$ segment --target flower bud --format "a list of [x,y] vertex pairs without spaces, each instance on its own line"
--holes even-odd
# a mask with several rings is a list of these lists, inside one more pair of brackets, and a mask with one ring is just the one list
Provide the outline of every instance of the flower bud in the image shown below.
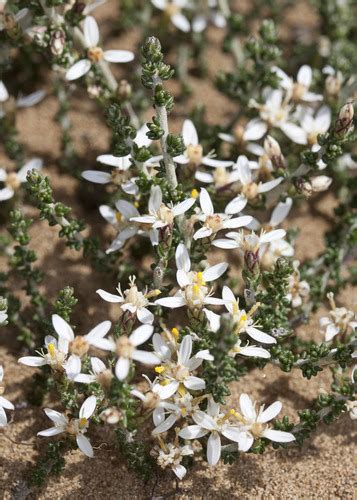
[[343,135],[347,133],[351,130],[353,122],[354,110],[353,103],[351,102],[347,102],[341,109],[337,120],[335,126],[335,130],[337,134],[343,134]]
[[50,47],[52,54],[58,56],[62,54],[64,49],[65,43],[65,34],[63,30],[59,29],[55,31],[54,31],[51,37],[50,46]]
[[299,178],[296,182],[296,187],[299,193],[303,194],[306,197],[310,197],[313,192],[312,186],[310,182],[303,180],[305,179]]
[[336,98],[339,96],[343,80],[343,76],[339,70],[336,74],[330,75],[326,78],[325,85],[325,90],[328,97],[332,98]]
[[264,149],[268,157],[276,168],[285,168],[285,160],[283,155],[282,154],[280,146],[278,142],[274,138],[269,135],[265,138],[264,145]]
[[118,85],[117,93],[118,97],[121,101],[124,101],[129,100],[132,94],[132,87],[128,81],[124,79],[121,79]]
[[326,191],[332,183],[332,179],[330,177],[323,175],[319,176],[318,176],[311,179],[311,183],[312,191],[315,192],[319,192]]

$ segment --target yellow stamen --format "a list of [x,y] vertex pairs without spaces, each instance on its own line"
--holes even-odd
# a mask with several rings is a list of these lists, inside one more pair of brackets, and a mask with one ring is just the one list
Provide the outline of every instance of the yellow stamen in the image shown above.
[[197,281],[199,286],[202,286],[206,284],[203,278],[203,274],[202,272],[198,272],[197,275]]
[[251,309],[250,309],[248,313],[248,317],[252,317],[256,311],[260,306],[260,304],[258,301],[257,303],[253,305]]
[[183,384],[180,384],[178,390],[178,392],[182,397],[186,395],[187,392],[186,389]]
[[197,285],[193,285],[193,294],[198,295],[200,291],[200,287]]
[[55,356],[55,347],[53,343],[49,343],[47,347],[49,353],[52,358],[56,357]]
[[199,196],[199,194],[197,190],[195,189],[194,188],[191,192],[191,197],[195,199]]
[[81,428],[85,427],[87,423],[87,419],[83,417],[81,419],[80,417],[79,423],[79,427]]
[[183,417],[186,417],[187,415],[187,410],[184,406],[184,408],[181,408],[181,413]]
[[155,297],[161,294],[161,291],[159,289],[155,289],[145,294],[146,299],[147,298],[150,298]]
[[170,380],[166,379],[164,381],[163,379],[160,383],[160,385],[165,386],[169,384],[170,382]]
[[117,221],[117,222],[121,222],[122,220],[122,215],[121,213],[117,211],[115,215],[115,217]]
[[179,332],[177,328],[175,327],[171,329],[171,333],[172,333],[176,340],[178,340],[179,336]]
[[133,203],[135,208],[138,208],[139,207],[139,203],[140,202],[136,201]]
[[155,368],[155,372],[159,374],[160,374],[166,370],[167,369],[163,366],[156,366]]

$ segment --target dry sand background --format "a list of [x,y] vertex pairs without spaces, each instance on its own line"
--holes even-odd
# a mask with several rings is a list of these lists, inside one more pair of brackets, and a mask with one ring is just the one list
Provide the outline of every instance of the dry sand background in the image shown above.
[[[28,490],[24,479],[45,441],[35,437],[37,432],[46,427],[47,423],[41,408],[27,406],[24,393],[34,371],[15,362],[20,353],[12,331],[2,329],[0,340],[0,363],[4,365],[7,382],[6,396],[17,406],[13,422],[0,436],[0,498],[9,499],[33,498],[44,499],[89,499],[170,498],[258,498],[271,499],[356,498],[356,426],[346,414],[333,426],[322,425],[311,440],[305,444],[302,450],[291,448],[286,451],[268,451],[263,456],[245,455],[233,466],[219,466],[210,470],[203,462],[198,461],[176,493],[174,480],[168,474],[158,477],[157,483],[144,484],[126,469],[125,462],[114,448],[111,432],[107,430],[93,430],[92,441],[95,447],[108,442],[95,452],[95,460],[85,459],[79,451],[70,453],[66,458],[66,467],[59,479],[53,477],[43,489],[37,492]],[[46,272],[42,290],[52,300],[63,285],[73,285],[80,303],[75,312],[80,331],[86,332],[90,326],[113,315],[113,309],[96,297],[95,290],[99,287],[110,290],[114,285],[109,278],[93,271],[76,252],[68,249],[57,237],[57,228],[48,228],[47,223],[35,222],[31,231],[32,237],[31,246],[40,256],[39,263]],[[39,156],[43,158],[54,189],[56,199],[72,206],[74,215],[94,223],[94,231],[102,231],[101,220],[96,211],[85,209],[78,200],[77,191],[78,183],[59,171],[55,163],[59,155],[59,138],[57,126],[52,122],[56,109],[56,100],[49,96],[37,108],[20,110],[18,125],[29,156]],[[244,390],[268,404],[278,398],[283,402],[284,412],[293,418],[297,411],[307,407],[320,388],[329,389],[330,377],[325,373],[308,381],[298,373],[291,376],[274,367],[267,367],[264,371],[255,370],[242,382],[232,384],[232,403],[237,402],[238,395]],[[108,131],[99,120],[96,105],[79,94],[73,100],[71,115],[73,122],[77,148],[85,160],[80,168],[94,167],[95,156],[107,150]],[[301,259],[313,257],[323,249],[323,233],[328,229],[331,212],[334,204],[332,197],[325,196],[318,200],[311,200],[310,209],[306,207],[295,209],[289,225],[300,229],[296,255]],[[191,100],[204,98],[210,120],[216,123],[228,117],[231,110],[229,102],[212,88],[211,84],[190,78],[195,93]],[[219,56],[220,32],[211,29],[210,71],[213,75],[218,68],[229,65],[229,60]],[[295,32],[308,13],[311,27],[314,21],[310,12],[298,1],[300,17],[292,8],[287,19],[283,34]],[[101,20],[102,34],[106,37],[106,30],[116,2],[112,1],[96,11],[96,17]],[[309,326],[300,327],[299,333],[305,337],[318,339],[318,318],[323,309],[312,320]],[[136,36],[135,32],[118,41],[118,36],[108,40],[108,46],[131,49]],[[171,118],[177,131],[182,122],[187,105],[178,105]],[[353,290],[347,289],[341,295],[341,302],[353,308]],[[27,215],[36,216],[36,210],[27,206]]]

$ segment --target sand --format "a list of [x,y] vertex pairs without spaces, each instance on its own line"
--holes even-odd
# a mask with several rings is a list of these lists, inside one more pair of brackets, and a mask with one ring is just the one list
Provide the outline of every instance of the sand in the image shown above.
[[[95,451],[95,459],[87,459],[77,450],[66,455],[66,468],[59,478],[52,477],[41,490],[30,490],[25,478],[46,441],[36,437],[36,433],[47,425],[42,409],[27,404],[25,392],[35,370],[16,364],[21,352],[13,331],[3,328],[0,337],[0,363],[4,365],[7,383],[6,396],[17,405],[12,422],[5,432],[0,432],[0,499],[68,499],[191,498],[294,499],[335,498],[356,499],[356,426],[346,414],[331,426],[322,425],[301,450],[294,447],[278,452],[270,449],[262,456],[244,454],[236,464],[229,466],[220,465],[211,469],[202,461],[197,461],[177,490],[172,475],[162,474],[145,484],[127,469],[119,450],[114,447],[112,431],[107,429],[95,429],[91,436]],[[94,272],[78,253],[67,248],[57,236],[58,230],[38,220],[36,210],[26,205],[26,214],[36,218],[31,230],[31,248],[35,249],[39,257],[39,265],[47,272],[41,289],[51,301],[64,285],[74,286],[79,303],[76,309],[76,320],[79,330],[85,333],[90,326],[110,317],[115,318],[114,308],[96,298],[95,291],[99,286],[108,290],[115,286],[110,277]],[[55,98],[49,97],[35,108],[20,110],[18,117],[18,126],[29,157],[38,156],[43,158],[54,189],[55,197],[73,207],[73,214],[91,223],[92,231],[109,240],[112,235],[110,228],[105,228],[95,208],[83,205],[78,196],[78,182],[63,173],[56,164],[59,154],[58,127],[51,122],[56,110]],[[282,373],[279,369],[270,366],[261,371],[255,370],[241,382],[232,384],[231,404],[235,404],[240,393],[245,391],[268,404],[278,398],[283,402],[284,413],[295,419],[297,411],[308,407],[321,388],[329,389],[330,377],[327,371],[307,382],[298,371],[292,375]],[[80,157],[80,169],[95,167],[95,155],[107,152],[109,134],[99,117],[95,104],[78,92],[73,98],[71,116],[74,126],[73,134]],[[297,257],[301,259],[315,257],[323,248],[323,234],[328,228],[334,200],[330,195],[312,200],[309,205],[295,210],[288,227],[299,227],[300,233],[297,244]],[[195,94],[189,100],[189,105],[204,95],[209,120],[214,123],[228,118],[233,106],[213,88],[210,82],[189,78]],[[106,20],[113,15],[114,1],[96,11],[96,17],[104,21],[103,34],[110,45],[130,49],[132,40],[137,40],[136,32],[120,37],[109,35]],[[210,30],[209,72],[213,75],[219,67],[229,67],[229,59],[219,57],[220,33],[216,30]],[[322,307],[308,325],[300,328],[298,333],[307,338],[318,340],[318,317],[325,311]],[[179,103],[172,114],[173,129],[178,131],[188,107],[186,103]],[[293,10],[287,19],[283,34],[299,29]],[[347,288],[340,296],[341,303],[353,308],[353,290]]]

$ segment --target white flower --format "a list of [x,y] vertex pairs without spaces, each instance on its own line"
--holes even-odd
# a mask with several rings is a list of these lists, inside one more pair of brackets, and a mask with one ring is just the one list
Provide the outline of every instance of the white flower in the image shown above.
[[100,385],[105,389],[109,389],[113,375],[111,369],[106,367],[106,365],[99,358],[95,357],[91,357],[90,360],[91,366],[91,370],[89,374],[80,373],[80,372],[74,374],[73,379],[75,382],[87,384],[91,383],[96,382]]
[[6,310],[2,310],[1,312],[0,310],[0,326],[4,325],[7,321],[8,317],[7,311]]
[[[138,188],[135,182],[137,179],[131,176],[130,168],[132,164],[131,155],[129,155],[122,157],[117,157],[110,154],[104,154],[99,156],[95,159],[101,163],[108,166],[114,167],[111,173],[94,170],[86,170],[81,173],[83,178],[91,182],[99,184],[107,184],[112,183],[117,186],[120,186],[123,191],[127,194],[132,195],[138,194]],[[152,141],[146,135],[148,129],[145,123],[144,125],[137,130],[136,136],[132,141],[139,147],[146,147],[150,145]],[[143,169],[159,158],[160,157],[153,157],[143,164]]]
[[243,309],[239,309],[239,301],[235,296],[233,292],[229,287],[225,285],[222,291],[222,299],[224,300],[224,304],[227,310],[232,316],[235,326],[235,332],[238,335],[245,333],[251,337],[255,341],[268,344],[272,344],[276,343],[276,339],[273,337],[261,331],[256,323],[255,324],[252,316],[259,306],[257,303],[248,313]]
[[200,205],[202,213],[199,217],[199,219],[203,225],[200,229],[195,232],[194,239],[199,239],[211,237],[221,230],[231,228],[236,228],[243,227],[249,224],[252,220],[252,216],[245,216],[233,218],[230,215],[215,213],[211,199],[206,189],[201,188],[200,195]]
[[293,263],[294,272],[289,276],[288,289],[288,293],[286,296],[293,308],[297,308],[301,306],[303,302],[308,296],[310,292],[310,287],[307,281],[303,280],[300,280],[300,276],[299,267],[300,263],[296,259]]
[[6,426],[7,424],[7,417],[5,411],[5,409],[10,410],[14,410],[15,408],[13,404],[1,395],[3,394],[5,390],[5,386],[3,385],[4,371],[2,365],[0,365],[0,428]]
[[160,186],[152,186],[149,200],[148,209],[149,213],[148,215],[132,217],[130,221],[147,225],[151,230],[150,238],[153,245],[157,245],[159,241],[159,234],[163,229],[168,227],[170,232],[176,217],[183,214],[191,208],[195,202],[195,199],[191,197],[174,206],[165,205],[162,201],[162,192]]
[[239,436],[238,445],[240,451],[247,452],[251,447],[255,439],[266,438],[274,442],[287,443],[295,440],[293,433],[270,429],[265,424],[277,416],[280,412],[282,408],[282,404],[278,401],[277,401],[264,410],[264,405],[260,407],[258,413],[255,408],[255,405],[247,394],[241,394],[240,399],[240,408],[243,416],[237,415],[237,417],[243,425]]
[[83,28],[84,35],[87,51],[87,58],[79,60],[72,66],[68,70],[66,74],[66,79],[70,81],[75,80],[85,75],[90,69],[92,65],[99,62],[103,59],[108,62],[117,63],[123,63],[132,61],[134,59],[134,55],[131,51],[123,50],[111,50],[103,51],[101,47],[98,46],[99,40],[99,29],[96,20],[91,16],[87,16],[84,21]]
[[183,479],[187,472],[186,468],[181,464],[181,462],[184,456],[193,455],[194,453],[192,447],[188,445],[180,446],[179,444],[165,443],[161,440],[159,440],[160,446],[161,447],[155,446],[151,453],[154,457],[155,456],[158,464],[162,469],[171,468],[179,480]]
[[122,335],[117,338],[116,341],[112,340],[111,343],[111,350],[117,354],[118,358],[115,367],[115,374],[119,380],[123,380],[129,375],[130,363],[133,360],[149,365],[154,365],[160,362],[159,358],[154,353],[137,349],[138,346],[146,342],[152,335],[154,327],[150,325],[142,325],[131,332],[131,336]]
[[111,321],[106,321],[102,322],[92,329],[87,335],[75,336],[72,327],[62,318],[55,313],[52,317],[52,324],[60,339],[68,342],[70,352],[74,355],[80,358],[87,354],[91,346],[101,349],[108,350],[111,344],[109,340],[104,338],[110,329],[111,327]]
[[162,293],[158,290],[153,290],[148,293],[147,289],[144,293],[139,291],[135,283],[136,279],[133,275],[129,278],[130,282],[130,287],[123,292],[121,290],[120,283],[117,289],[118,295],[112,294],[101,289],[99,289],[95,292],[105,301],[113,303],[120,303],[121,314],[126,314],[130,316],[136,316],[139,321],[144,324],[152,324],[154,320],[154,315],[146,307],[154,303],[150,303],[149,299]]
[[244,234],[243,230],[239,232],[230,232],[225,235],[227,239],[218,239],[213,241],[213,245],[219,248],[228,249],[233,249],[238,248],[241,252],[243,256],[248,252],[255,256],[258,260],[260,254],[264,252],[266,245],[274,241],[282,239],[286,234],[286,231],[282,229],[277,229],[267,232],[262,230],[259,236],[253,231],[249,234]]
[[253,100],[251,101],[250,105],[255,108],[259,109],[261,118],[268,126],[280,128],[289,138],[298,144],[306,144],[306,134],[300,127],[290,121],[290,115],[291,107],[287,102],[288,100],[281,89],[275,90],[268,89],[262,93],[265,98],[265,104],[260,104]]
[[45,342],[44,349],[38,351],[39,356],[31,356],[21,357],[18,361],[20,363],[28,366],[37,367],[48,365],[54,370],[63,371],[66,362],[69,349],[69,342],[65,338],[59,337],[58,341],[54,337],[49,335],[45,337]]
[[151,0],[153,5],[160,10],[164,11],[165,15],[169,18],[173,25],[180,30],[186,33],[190,31],[191,27],[190,23],[186,16],[183,15],[181,11],[184,8],[188,7],[188,0]]
[[267,124],[262,121],[258,118],[254,118],[248,122],[245,126],[239,124],[235,126],[233,130],[233,134],[219,133],[218,136],[222,140],[232,144],[236,144],[251,153],[258,156],[262,155],[264,152],[263,148],[259,145],[252,141],[256,141],[262,138],[266,133],[268,129]]
[[159,384],[156,390],[162,399],[167,399],[179,391],[182,396],[186,393],[186,389],[190,391],[200,391],[204,389],[206,385],[204,380],[191,374],[194,371],[201,365],[204,359],[213,359],[207,351],[201,351],[191,357],[192,351],[192,335],[185,335],[176,352],[177,360],[173,360],[170,348],[159,334],[155,334],[153,338],[153,344],[157,358],[162,364],[154,369],[158,375]]
[[311,85],[312,79],[312,71],[311,67],[307,65],[302,65],[297,74],[296,82],[285,73],[284,71],[277,67],[273,67],[271,68],[281,80],[280,80],[279,84],[282,88],[286,90],[293,100],[298,102],[300,101],[311,102],[320,101],[324,98],[322,95],[310,92],[309,89]]
[[192,121],[187,119],[183,122],[182,135],[186,149],[183,154],[174,158],[175,162],[185,165],[186,164],[192,165],[196,167],[200,166],[201,164],[212,167],[230,167],[234,163],[231,161],[222,161],[218,160],[213,157],[213,151],[206,155],[203,154],[203,148],[199,141],[196,129]]
[[207,267],[203,272],[191,271],[191,262],[188,251],[184,244],[180,243],[176,249],[175,255],[177,270],[176,276],[178,284],[181,288],[185,288],[186,286],[193,285],[205,286],[206,283],[217,279],[228,269],[228,263],[222,263]]
[[327,296],[330,302],[331,309],[328,316],[320,318],[320,332],[325,335],[325,341],[327,342],[332,340],[336,335],[340,334],[344,334],[350,330],[356,329],[357,325],[357,321],[355,321],[355,313],[352,311],[344,307],[336,307],[333,293],[329,293]]
[[107,220],[118,232],[116,237],[106,251],[107,254],[111,253],[120,249],[125,245],[126,241],[137,234],[142,235],[147,234],[140,225],[132,221],[130,219],[140,215],[135,206],[126,200],[117,200],[115,203],[115,210],[107,205],[100,205],[99,210],[103,218]]
[[[322,106],[317,112],[314,118],[313,112],[310,108],[302,107],[299,115],[300,127],[294,125],[285,127],[284,132],[292,141],[298,144],[307,144],[312,147],[312,151],[317,152],[321,148],[317,141],[317,139],[319,134],[325,134],[329,129],[331,122],[331,112],[330,108],[326,106]],[[324,164],[320,164],[320,168],[324,168]]]
[[195,178],[199,181],[203,183],[212,184],[216,190],[219,190],[230,186],[239,180],[239,172],[236,170],[229,171],[227,167],[218,166],[214,166],[213,174],[207,172],[197,171],[195,173]]
[[229,420],[232,415],[232,411],[225,414],[220,411],[220,405],[214,402],[211,397],[208,402],[207,412],[199,410],[193,413],[192,417],[195,423],[195,424],[182,428],[178,435],[184,439],[197,439],[208,434],[209,434],[207,445],[207,460],[209,465],[213,466],[217,464],[221,455],[221,439],[220,434],[227,438],[227,439],[238,443],[240,439],[240,427],[236,424],[232,424]]
[[30,170],[35,169],[40,170],[43,164],[42,160],[38,158],[34,158],[29,161],[17,172],[8,172],[4,169],[0,168],[0,182],[4,183],[4,187],[0,190],[0,201],[8,200],[14,196],[16,191],[20,188],[21,184],[26,182],[26,178],[27,174]]
[[241,184],[241,193],[228,204],[225,210],[226,214],[235,214],[242,210],[242,205],[247,203],[247,201],[255,199],[259,194],[269,192],[277,186],[283,181],[283,176],[264,183],[257,184],[254,180],[252,171],[250,165],[251,163],[246,156],[242,155],[238,157],[235,167],[238,173],[238,179]]
[[75,419],[70,418],[54,410],[47,408],[44,409],[45,413],[55,425],[52,427],[38,433],[39,436],[43,436],[50,437],[65,432],[76,437],[76,441],[79,448],[86,456],[92,458],[93,456],[93,449],[88,439],[84,435],[87,431],[89,424],[89,420],[96,408],[96,396],[90,396],[83,403],[79,411],[79,418]]
[[248,357],[256,357],[260,358],[267,359],[271,357],[270,352],[265,349],[248,343],[244,346],[240,344],[242,344],[241,340],[238,338],[236,343],[233,347],[229,352],[229,356],[235,357],[236,355],[240,355]]

